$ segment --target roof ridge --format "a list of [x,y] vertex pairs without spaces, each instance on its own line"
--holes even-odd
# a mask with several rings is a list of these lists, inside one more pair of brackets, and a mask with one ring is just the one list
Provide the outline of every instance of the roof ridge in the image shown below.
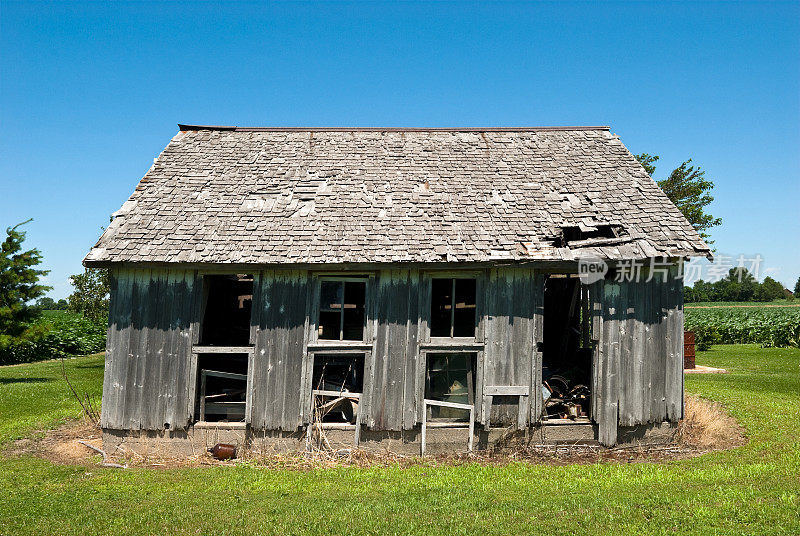
[[524,132],[547,131],[577,131],[600,130],[606,131],[610,130],[610,126],[550,126],[528,127],[240,127],[234,126],[178,124],[180,131],[212,130],[217,131],[254,132]]

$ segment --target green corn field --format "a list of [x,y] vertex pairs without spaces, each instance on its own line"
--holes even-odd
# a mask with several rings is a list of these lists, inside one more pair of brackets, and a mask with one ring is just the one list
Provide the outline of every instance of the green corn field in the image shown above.
[[766,347],[775,347],[800,346],[800,307],[760,307],[750,308],[723,307],[706,309],[698,308],[685,308],[685,329],[695,332],[698,349],[704,350],[715,344],[731,344],[756,343]]

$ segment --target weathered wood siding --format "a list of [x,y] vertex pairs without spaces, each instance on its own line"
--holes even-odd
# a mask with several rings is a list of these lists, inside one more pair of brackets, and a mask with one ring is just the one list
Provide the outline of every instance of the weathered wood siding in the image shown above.
[[398,270],[381,270],[377,276],[374,306],[375,328],[371,363],[367,363],[363,421],[369,428],[394,431],[412,427],[417,423],[413,418],[416,408],[413,386],[417,353],[418,271]]
[[[103,395],[102,424],[104,428],[135,430],[184,429],[191,421],[194,414],[196,365],[192,358],[202,300],[202,279],[196,272],[158,268],[125,268],[112,271],[112,291]],[[650,281],[628,282],[601,281],[594,285],[594,319],[593,418],[598,424],[602,443],[615,444],[619,427],[679,420],[683,411],[682,333],[683,325],[682,288],[673,268],[666,282],[658,274]],[[544,275],[530,268],[499,267],[481,273],[478,286],[478,327],[475,340],[465,351],[476,351],[479,355],[476,383],[476,416],[483,423],[490,417],[512,422],[522,427],[541,419],[541,357],[536,344],[542,341]],[[430,344],[427,329],[431,272],[401,268],[375,271],[368,288],[366,340],[356,349],[337,349],[365,353],[365,379],[361,422],[375,430],[413,429],[421,421],[425,371],[424,351],[458,351],[458,345]],[[263,270],[255,274],[251,338],[255,348],[249,361],[247,420],[255,430],[297,430],[308,422],[313,352],[328,352],[317,343],[311,350],[314,275],[302,270]],[[482,393],[485,386],[528,386],[531,395],[522,400],[522,408],[512,404],[484,407]]]
[[191,329],[195,308],[195,290],[198,286],[196,273],[192,271],[142,268],[112,270],[111,285],[111,298],[106,356],[101,423],[104,428],[134,430],[184,429],[188,425],[193,408],[189,402],[191,349]]
[[659,273],[647,282],[647,273],[641,280],[619,282],[608,280],[597,283],[602,305],[600,314],[599,345],[595,357],[593,388],[593,417],[600,426],[600,441],[608,445],[616,443],[618,427],[679,420],[683,412],[683,317],[681,280],[676,278],[676,269],[672,267],[666,281]]
[[248,394],[251,426],[256,429],[268,429],[295,430],[302,425],[302,405],[301,394],[304,390],[302,383],[307,340],[307,312],[309,308],[309,272],[296,270],[268,270],[260,273],[254,283],[253,318],[256,323],[255,346],[248,369],[251,390]]
[[494,399],[495,407],[484,406],[480,412],[484,424],[490,417],[493,422],[516,422],[519,427],[525,427],[531,420],[538,421],[541,414],[541,370],[541,360],[536,349],[537,336],[541,337],[541,313],[543,297],[543,277],[529,269],[504,267],[491,270],[486,288],[486,343],[484,355],[483,386],[528,386],[531,394],[519,401],[507,399],[510,404],[497,404],[498,399]]

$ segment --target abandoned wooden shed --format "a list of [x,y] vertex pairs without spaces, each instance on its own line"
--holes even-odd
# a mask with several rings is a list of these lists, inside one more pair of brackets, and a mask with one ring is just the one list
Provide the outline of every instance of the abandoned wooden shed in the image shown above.
[[[112,290],[102,409],[104,441],[138,447],[162,443],[186,450],[221,437],[251,448],[295,449],[321,430],[358,445],[417,451],[426,444],[455,449],[490,446],[509,427],[536,441],[597,440],[606,445],[643,437],[676,423],[683,411],[681,258],[710,254],[705,243],[608,127],[485,128],[481,129],[250,128],[182,125],[84,260],[87,266],[111,268]],[[597,270],[579,277],[582,265]]]

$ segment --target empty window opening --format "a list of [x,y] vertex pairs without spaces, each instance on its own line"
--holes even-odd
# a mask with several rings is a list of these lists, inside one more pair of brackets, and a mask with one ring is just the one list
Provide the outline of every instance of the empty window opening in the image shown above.
[[476,326],[476,279],[433,278],[431,289],[431,314],[430,331],[431,337],[465,337],[474,338]]
[[209,275],[204,278],[204,293],[206,298],[201,326],[200,344],[218,346],[244,346],[249,345],[253,288],[253,275],[237,274],[235,275]]
[[542,345],[544,414],[547,419],[572,419],[589,418],[591,414],[591,399],[592,355],[593,351],[590,288],[581,284],[577,276],[555,275],[546,280],[544,292],[544,328]]
[[313,369],[312,390],[317,391],[325,391],[331,394],[312,396],[314,404],[314,422],[356,423],[360,398],[356,395],[363,393],[364,354],[332,354],[328,355],[316,354],[313,361]]
[[[477,356],[475,352],[460,353],[428,353],[426,367],[425,399],[464,404],[474,404],[475,388],[475,375]],[[428,419],[451,421],[463,421],[465,417],[463,410],[436,406],[429,407],[430,414]]]
[[195,419],[199,421],[212,422],[244,422],[245,418],[247,374],[248,366],[248,354],[217,353],[219,354],[198,354],[198,398],[196,406]]
[[351,340],[362,341],[364,337],[365,315],[366,281],[321,280],[318,325],[318,338],[324,340]]

